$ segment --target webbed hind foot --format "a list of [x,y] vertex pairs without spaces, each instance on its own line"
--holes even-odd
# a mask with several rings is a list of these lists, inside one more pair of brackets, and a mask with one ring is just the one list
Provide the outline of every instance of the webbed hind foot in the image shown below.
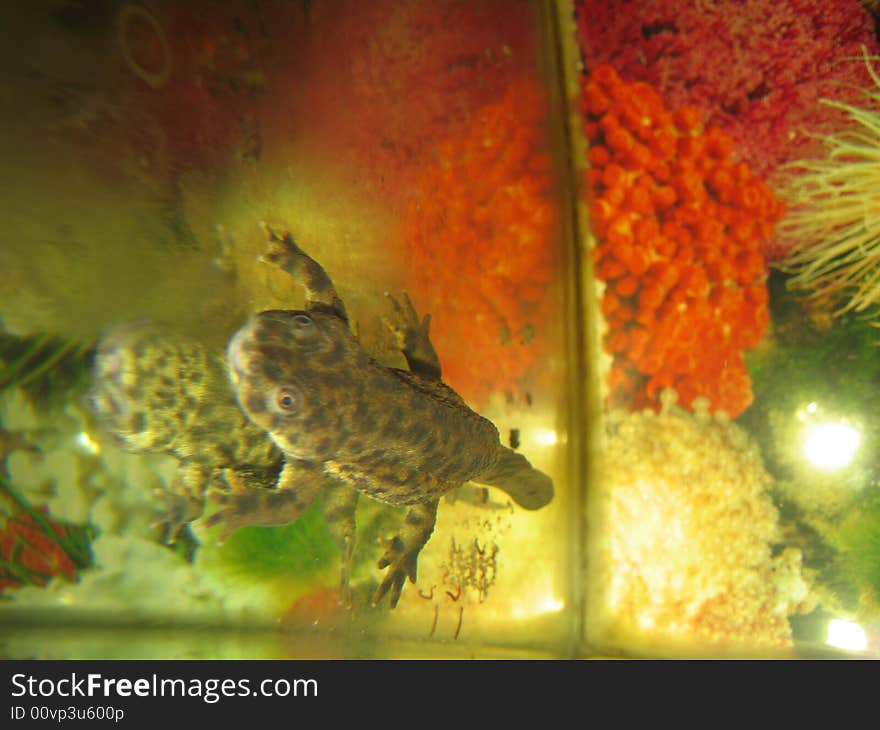
[[398,536],[390,540],[383,541],[387,550],[378,563],[378,569],[389,568],[384,578],[381,582],[373,598],[373,605],[378,605],[387,593],[389,595],[389,602],[392,609],[397,605],[407,578],[414,584],[417,580],[417,561],[419,551],[411,552],[406,551],[402,539]]
[[417,578],[417,563],[420,552],[429,539],[434,527],[438,502],[432,501],[427,503],[415,504],[408,508],[400,533],[391,540],[384,541],[386,552],[378,563],[378,569],[389,568],[379,586],[373,600],[373,606],[378,605],[388,593],[391,609],[395,608],[399,600],[402,590],[407,578],[414,584]]

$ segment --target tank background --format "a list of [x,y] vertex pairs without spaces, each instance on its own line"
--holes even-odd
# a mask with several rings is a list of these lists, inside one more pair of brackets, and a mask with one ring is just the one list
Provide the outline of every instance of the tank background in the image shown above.
[[[425,164],[436,155],[437,140],[462,132],[477,109],[501,96],[507,80],[539,68],[533,3],[329,3],[232,2],[219,11],[211,2],[146,2],[140,5],[158,24],[127,12],[130,2],[45,0],[20,8],[0,8],[0,26],[24,42],[14,51],[5,43],[0,92],[11,101],[0,112],[2,179],[0,318],[4,331],[18,339],[54,335],[86,349],[107,325],[145,316],[166,323],[219,349],[249,311],[292,305],[289,284],[256,261],[263,242],[255,221],[284,222],[313,246],[338,283],[365,343],[397,365],[379,324],[383,293],[408,283],[394,224]],[[319,572],[313,601],[291,606],[291,578],[228,591],[229,565],[215,572],[189,568],[183,557],[151,542],[151,490],[166,488],[172,466],[167,458],[125,455],[97,433],[79,402],[60,399],[44,412],[13,389],[3,394],[1,426],[42,450],[13,449],[3,457],[14,482],[67,518],[100,526],[95,569],[77,596],[75,585],[53,580],[51,590],[26,588],[30,617],[52,623],[67,604],[67,616],[90,620],[93,607],[141,618],[198,626],[218,620],[260,624],[288,610],[294,623],[335,623],[325,589],[333,583]],[[387,628],[371,628],[389,617],[359,617],[351,627],[330,626],[330,644],[349,636],[346,654],[381,653],[368,639],[395,633],[468,646],[486,642],[563,645],[571,634],[567,593],[564,495],[547,515],[510,516],[497,505],[479,521],[481,490],[465,491],[461,500],[444,508],[422,570],[425,600],[413,585]],[[515,429],[534,464],[558,477],[568,433],[561,395],[566,363],[549,355],[535,390],[494,394],[484,409],[504,434]],[[504,547],[490,601],[476,579],[446,571],[456,549],[478,556],[494,542]],[[5,645],[12,655],[32,652],[18,614],[8,604],[0,608],[22,642]],[[61,638],[50,654],[85,651]],[[562,308],[562,287],[554,284],[546,295]],[[473,352],[480,369],[493,356]],[[129,61],[119,44],[124,32]],[[550,341],[564,337],[558,326]]]

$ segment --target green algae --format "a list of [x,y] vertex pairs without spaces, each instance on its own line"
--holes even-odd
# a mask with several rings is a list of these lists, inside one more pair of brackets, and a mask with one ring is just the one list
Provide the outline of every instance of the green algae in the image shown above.
[[320,500],[316,500],[297,521],[288,525],[273,527],[264,526],[243,527],[232,533],[222,545],[217,545],[210,531],[199,549],[197,563],[207,570],[219,570],[224,573],[251,580],[285,581],[310,583],[317,578],[322,584],[321,575],[334,567],[338,556],[338,552],[321,514]]
[[[763,343],[746,357],[753,383],[754,402],[738,421],[754,434],[761,447],[766,466],[775,479],[772,493],[787,529],[786,543],[802,548],[805,565],[813,572],[827,609],[863,613],[869,604],[871,614],[880,606],[880,465],[877,458],[880,441],[880,346],[880,332],[866,317],[851,313],[832,316],[829,310],[809,309],[809,304],[786,288],[786,276],[774,271],[768,281],[772,327]],[[814,468],[804,457],[801,440],[803,428],[812,421],[844,421],[857,427],[862,441],[853,462],[834,470]]]
[[799,410],[812,403],[818,404],[826,416],[844,418],[862,425],[863,454],[868,459],[880,441],[880,428],[875,414],[880,413],[880,390],[876,387],[880,379],[880,333],[866,318],[848,313],[831,319],[825,328],[820,328],[810,316],[801,299],[786,289],[784,275],[773,271],[768,281],[772,327],[769,334],[758,348],[747,354],[747,363],[752,378],[754,402],[738,421],[757,437],[770,469],[777,477],[790,478],[794,475],[788,441],[779,432],[779,423],[791,420]]
[[[339,553],[323,519],[321,500],[317,499],[297,521],[287,525],[274,527],[262,526],[242,527],[230,535],[221,546],[216,543],[213,530],[197,532],[201,542],[196,559],[198,567],[247,581],[278,582],[310,588],[335,586],[338,582]],[[356,511],[357,535],[353,561],[353,575],[357,578],[372,575],[380,548],[380,536],[394,532],[400,520],[400,511],[363,498]]]

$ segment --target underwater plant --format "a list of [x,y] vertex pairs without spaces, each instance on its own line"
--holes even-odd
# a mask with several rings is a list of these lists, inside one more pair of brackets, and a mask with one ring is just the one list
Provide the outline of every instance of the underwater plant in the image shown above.
[[32,507],[13,489],[4,476],[0,476],[0,588],[0,595],[6,589],[29,585],[44,586],[54,577],[59,576],[71,581],[76,581],[78,571],[90,566],[92,562],[90,541],[94,536],[92,528],[62,523],[50,518],[47,510]]
[[831,544],[840,551],[835,565],[841,577],[852,582],[856,589],[857,599],[856,610],[874,620],[880,611],[880,492],[875,488],[868,492],[858,504],[852,506],[845,516],[830,529],[826,531]]
[[[6,589],[29,585],[44,586],[56,575],[75,582],[79,570],[89,567],[92,562],[90,542],[94,534],[93,527],[52,519],[46,506],[35,507],[13,487],[8,475],[7,462],[10,453],[18,449],[40,453],[40,449],[20,433],[0,427],[0,594]],[[0,395],[15,389],[35,407],[49,413],[62,406],[84,389],[91,355],[91,343],[43,334],[21,337],[1,333],[0,338]]]
[[582,108],[585,134],[590,143],[586,181],[591,230],[598,242],[593,250],[596,276],[606,284],[601,307],[608,325],[603,347],[614,357],[609,383],[612,404],[634,408],[656,407],[661,390],[673,387],[686,408],[698,397],[707,397],[713,410],[736,417],[749,405],[753,397],[742,353],[758,344],[768,322],[766,268],[760,245],[772,237],[774,224],[785,209],[764,182],[754,176],[746,164],[733,162],[734,141],[716,127],[704,126],[701,113],[691,106],[670,113],[659,94],[645,83],[625,83],[610,66],[599,65],[583,78]]
[[[328,597],[327,605],[321,609],[333,614],[340,609],[339,576],[339,552],[323,517],[319,499],[296,522],[281,526],[244,527],[232,534],[221,544],[201,523],[193,528],[201,544],[195,556],[194,567],[217,585],[222,585],[224,594],[243,598],[256,586],[283,611],[317,595]],[[358,508],[357,521],[362,534],[353,551],[351,589],[356,596],[362,593],[365,603],[375,590],[376,580],[372,570],[381,554],[379,537],[387,530],[397,529],[401,520],[395,509],[363,499]]]
[[304,590],[317,586],[334,586],[337,580],[336,572],[338,555],[334,542],[323,521],[320,506],[317,502],[297,522],[279,527],[252,527],[239,530],[222,543],[206,537],[199,549],[196,560],[200,568],[223,576],[226,582],[243,588],[249,583],[277,584],[283,586],[278,592],[294,599]]
[[[849,613],[865,608],[863,599],[871,595],[872,575],[878,556],[871,531],[879,527],[876,489],[878,470],[876,458],[880,429],[875,415],[880,411],[880,397],[876,386],[880,373],[880,348],[876,347],[877,331],[866,319],[850,311],[839,315],[831,326],[825,317],[818,318],[802,297],[786,286],[788,276],[774,269],[767,281],[773,331],[766,344],[746,354],[756,400],[738,421],[759,443],[767,469],[774,477],[772,494],[789,530],[785,543],[801,547],[805,568],[814,572],[816,590],[822,594],[823,609]],[[816,447],[807,437],[828,426],[853,426],[859,438],[857,447],[848,457],[829,467],[810,457]],[[842,444],[830,437],[820,450],[826,455],[839,456]]]
[[17,387],[36,405],[45,409],[66,401],[74,393],[83,389],[87,381],[89,365],[93,350],[93,343],[49,335],[45,333],[23,337],[0,333],[0,392]]
[[800,160],[786,166],[778,189],[789,205],[789,211],[778,228],[778,236],[789,252],[777,266],[792,275],[788,285],[811,299],[839,303],[834,313],[838,315],[850,311],[861,313],[871,310],[880,302],[880,201],[876,195],[880,180],[880,80],[864,48],[864,59],[875,88],[863,90],[865,106],[824,99],[823,104],[844,114],[839,131],[822,138],[826,151],[825,158]]

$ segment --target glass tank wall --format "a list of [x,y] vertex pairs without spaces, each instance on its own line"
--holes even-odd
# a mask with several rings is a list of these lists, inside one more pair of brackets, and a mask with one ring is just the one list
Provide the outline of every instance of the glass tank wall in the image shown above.
[[205,2],[43,0],[2,9],[3,47],[0,285],[0,655],[7,657],[404,657],[793,656],[878,654],[878,503],[874,449],[876,213],[869,187],[876,141],[876,32],[871,9],[851,0],[801,7],[802,3],[566,2],[344,0]]
[[[119,654],[150,642],[132,635],[150,625],[158,655],[379,656],[513,652],[570,653],[579,618],[577,563],[580,478],[573,482],[570,462],[582,424],[576,362],[577,312],[569,162],[551,8],[525,2],[83,2],[52,0],[3,9],[2,28],[26,44],[5,52],[2,287],[3,568],[2,653],[11,656]],[[264,311],[284,312],[274,335]],[[246,638],[272,628],[272,639]]]
[[647,654],[804,656],[878,653],[877,560],[876,380],[877,216],[872,176],[876,171],[878,97],[876,4],[853,2],[585,2],[576,3],[576,38],[582,61],[577,122],[588,142],[581,193],[589,212],[591,256],[601,315],[600,384],[604,414],[597,480],[589,485],[586,627],[594,646]]

